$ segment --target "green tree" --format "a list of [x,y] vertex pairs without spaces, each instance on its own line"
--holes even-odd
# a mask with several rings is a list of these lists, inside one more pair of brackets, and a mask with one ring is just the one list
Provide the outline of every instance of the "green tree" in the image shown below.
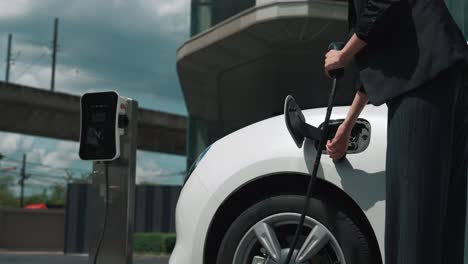
[[47,196],[44,196],[44,194],[34,194],[36,195],[31,195],[24,198],[24,203],[25,205],[32,204],[46,203],[47,201]]
[[14,177],[9,175],[0,175],[0,207],[16,207],[18,206],[18,202],[15,196],[11,190],[11,187],[14,183]]
[[51,188],[52,192],[48,200],[49,205],[50,204],[57,205],[65,205],[66,201],[66,188],[64,185],[58,184],[54,184]]

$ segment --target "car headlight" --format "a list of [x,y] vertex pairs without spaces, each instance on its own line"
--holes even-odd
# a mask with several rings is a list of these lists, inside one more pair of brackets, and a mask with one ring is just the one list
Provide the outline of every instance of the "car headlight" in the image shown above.
[[209,146],[203,150],[197,158],[193,163],[188,171],[184,181],[184,186],[185,184],[194,170],[195,170],[198,165],[203,158],[211,147],[211,145]]

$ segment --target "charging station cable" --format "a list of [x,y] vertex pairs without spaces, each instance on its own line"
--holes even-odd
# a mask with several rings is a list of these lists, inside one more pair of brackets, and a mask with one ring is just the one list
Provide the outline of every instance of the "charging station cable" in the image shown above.
[[102,244],[102,243],[106,229],[108,217],[109,205],[109,178],[108,171],[109,163],[106,161],[104,161],[105,169],[105,202],[104,221],[102,230],[99,238],[94,257],[93,264],[97,264],[98,257]]
[[[309,205],[309,202],[313,192],[314,187],[321,158],[327,139],[330,118],[333,107],[334,100],[336,92],[337,80],[341,78],[344,73],[344,69],[337,69],[329,72],[330,77],[333,79],[332,88],[329,96],[326,114],[321,137],[319,143],[313,169],[308,185],[303,207],[303,210],[301,214],[299,223],[296,229],[294,237],[293,242],[290,248],[287,256],[283,264],[289,264],[298,242],[300,233],[302,230]],[[334,42],[330,44],[328,50],[341,50],[345,46],[341,43]]]

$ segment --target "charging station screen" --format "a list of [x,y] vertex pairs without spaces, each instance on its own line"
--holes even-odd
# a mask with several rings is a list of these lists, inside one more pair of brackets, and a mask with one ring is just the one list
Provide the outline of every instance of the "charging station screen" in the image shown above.
[[117,151],[116,146],[116,130],[117,126],[116,121],[118,99],[118,95],[113,92],[105,92],[101,93],[84,94],[81,100],[81,134],[79,156],[85,160],[104,160],[113,159],[116,155]]

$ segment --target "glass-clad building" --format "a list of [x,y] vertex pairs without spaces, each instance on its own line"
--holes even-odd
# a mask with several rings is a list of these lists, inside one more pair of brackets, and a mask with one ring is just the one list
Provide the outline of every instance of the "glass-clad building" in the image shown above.
[[[190,30],[191,36],[193,36],[208,29],[214,25],[219,23],[251,7],[255,6],[255,0],[192,0],[191,5],[191,25]],[[225,135],[216,126],[216,122],[214,123],[199,117],[193,115],[189,112],[188,118],[187,137],[187,167],[190,167],[198,155],[210,144]]]
[[[319,107],[327,96],[329,81],[323,76],[322,59],[329,42],[343,39],[347,32],[347,1],[335,0],[324,1],[302,0],[191,0],[191,32],[192,38],[179,48],[177,55],[177,68],[189,114],[188,118],[187,161],[189,167],[202,151],[213,142],[229,133],[255,122],[282,113],[283,100],[287,94],[293,94],[304,108]],[[468,0],[446,0],[447,5],[458,24],[468,39]],[[348,88],[349,92],[341,92],[336,99],[339,105],[349,104],[354,93]],[[355,81],[353,76],[347,76],[346,84]],[[300,98],[307,98],[303,102]]]
[[233,16],[251,7],[255,6],[255,0],[192,0],[191,7],[191,36],[195,35],[211,27],[212,26],[221,22],[228,18]]
[[[191,36],[195,35],[224,20],[251,7],[255,6],[255,0],[192,0],[191,5]],[[464,33],[468,34],[468,0],[446,0],[446,3],[452,14],[455,19]]]
[[453,16],[460,28],[464,33],[466,38],[468,39],[468,0],[446,0],[446,3]]

